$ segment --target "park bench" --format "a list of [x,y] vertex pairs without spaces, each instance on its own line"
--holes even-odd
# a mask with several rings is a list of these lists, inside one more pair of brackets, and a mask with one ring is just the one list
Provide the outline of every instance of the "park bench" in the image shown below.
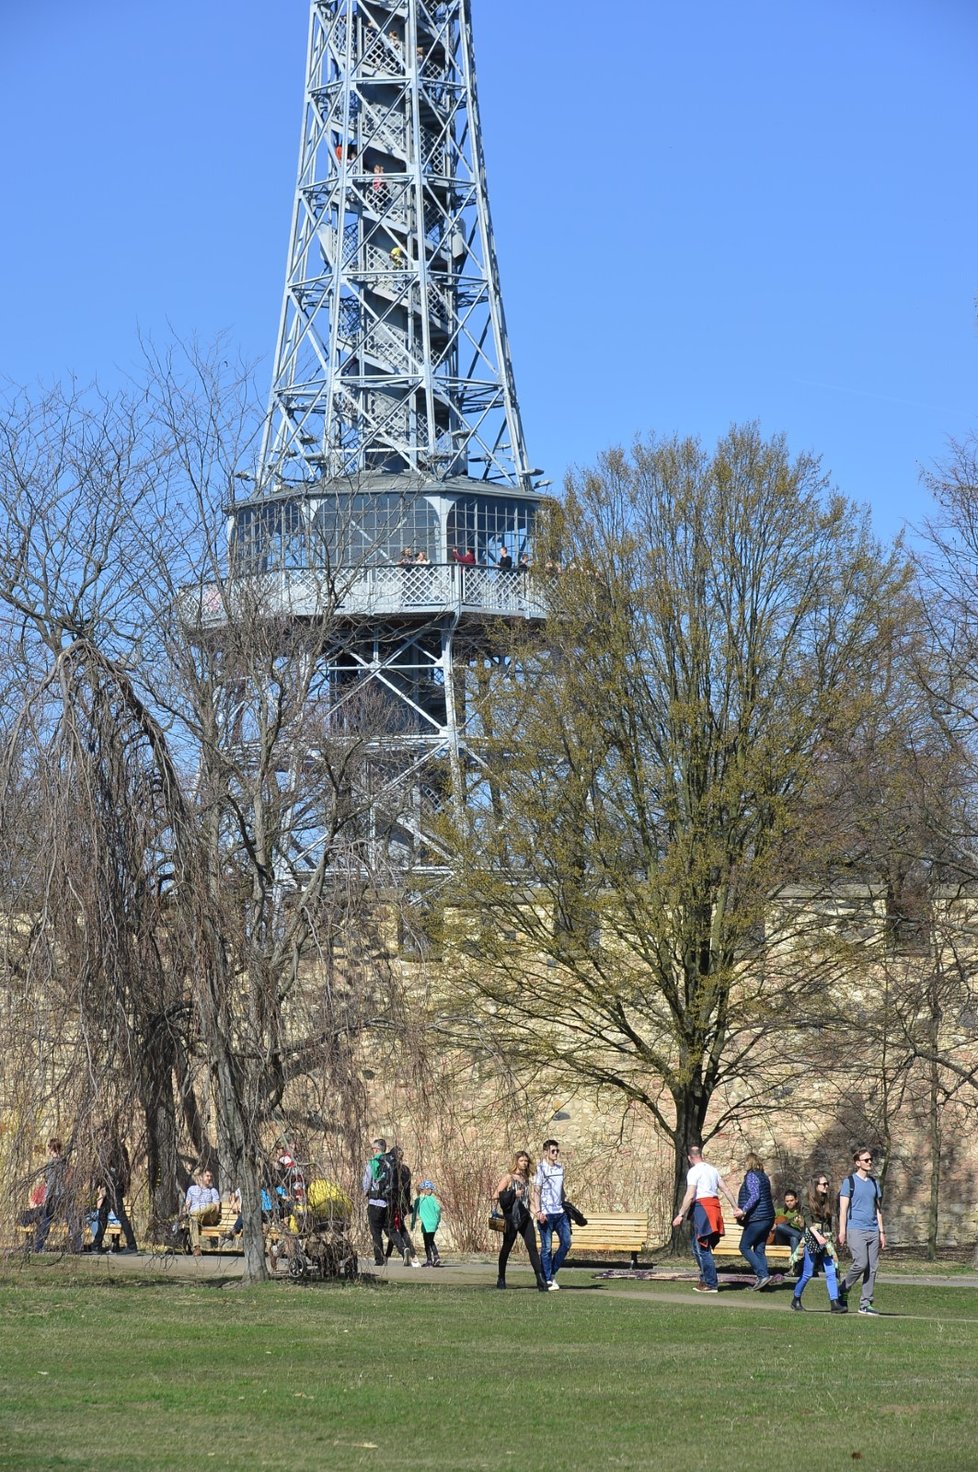
[[[66,1251],[68,1246],[68,1235],[67,1226],[63,1216],[57,1216],[50,1229],[46,1244],[46,1250]],[[103,1251],[117,1251],[121,1250],[122,1227],[114,1213],[110,1213],[103,1239]],[[37,1224],[18,1225],[17,1230],[28,1254],[32,1250],[37,1231]],[[90,1248],[94,1239],[94,1227],[86,1215],[82,1230],[82,1244],[84,1249]],[[127,1199],[125,1203],[127,1213],[132,1221],[132,1205]]]
[[604,1254],[627,1255],[632,1268],[638,1269],[639,1254],[645,1249],[649,1235],[649,1219],[647,1214],[607,1213],[595,1213],[587,1212],[587,1226],[573,1226],[570,1256],[585,1257],[594,1253]]
[[[769,1268],[782,1272],[788,1272],[791,1253],[791,1247],[768,1245],[764,1249],[765,1255]],[[718,1262],[730,1262],[747,1263],[736,1244],[736,1240],[733,1236],[728,1240],[724,1238],[713,1250],[714,1259]]]
[[202,1252],[241,1253],[240,1239],[236,1238],[233,1242],[225,1242],[224,1238],[229,1238],[239,1213],[237,1206],[226,1201],[222,1202],[221,1219],[217,1224],[201,1227],[200,1235]]

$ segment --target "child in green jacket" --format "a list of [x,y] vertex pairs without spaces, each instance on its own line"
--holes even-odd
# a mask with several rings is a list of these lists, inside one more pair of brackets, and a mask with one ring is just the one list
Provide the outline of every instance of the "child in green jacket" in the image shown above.
[[419,1185],[419,1194],[412,1205],[411,1228],[414,1229],[420,1219],[426,1256],[425,1266],[439,1268],[442,1264],[435,1238],[442,1214],[442,1206],[436,1195],[433,1182],[425,1178]]

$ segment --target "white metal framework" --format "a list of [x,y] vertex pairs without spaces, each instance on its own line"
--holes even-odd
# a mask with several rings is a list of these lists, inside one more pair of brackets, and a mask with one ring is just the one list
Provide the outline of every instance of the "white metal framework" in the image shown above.
[[311,9],[304,113],[285,292],[272,384],[270,413],[260,459],[263,474],[291,480],[302,467],[313,475],[348,476],[372,471],[460,475],[531,488],[500,294],[480,132],[469,1],[402,0],[398,5],[362,0],[314,0]]
[[[223,589],[204,589],[191,617],[212,636],[245,605],[294,625],[314,624],[321,667],[315,702],[319,727],[341,741],[368,709],[374,723],[367,786],[372,841],[415,872],[443,869],[448,859],[431,820],[448,796],[461,803],[479,787],[479,738],[470,690],[480,665],[500,655],[506,623],[544,617],[541,589],[532,572],[534,525],[542,490],[527,462],[509,354],[490,217],[476,93],[470,0],[311,0],[303,126],[283,304],[268,412],[252,493],[232,507],[230,578]],[[311,858],[317,849],[312,817],[299,823],[290,848]]]

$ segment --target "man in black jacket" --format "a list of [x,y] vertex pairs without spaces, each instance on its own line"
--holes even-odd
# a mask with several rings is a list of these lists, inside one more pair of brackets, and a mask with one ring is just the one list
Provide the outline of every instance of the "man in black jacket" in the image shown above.
[[127,1213],[124,1199],[131,1182],[131,1168],[128,1153],[116,1129],[106,1129],[99,1138],[93,1175],[94,1183],[100,1190],[97,1224],[92,1245],[92,1252],[100,1254],[110,1212],[115,1214],[126,1240],[126,1252],[135,1254],[138,1250],[133,1230]]

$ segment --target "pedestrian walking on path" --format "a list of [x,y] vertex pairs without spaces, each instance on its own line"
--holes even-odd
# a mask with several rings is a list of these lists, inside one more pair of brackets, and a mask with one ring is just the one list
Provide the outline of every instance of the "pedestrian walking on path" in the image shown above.
[[823,1269],[832,1313],[843,1314],[847,1312],[845,1304],[840,1300],[834,1234],[835,1205],[828,1176],[817,1172],[811,1181],[804,1206],[803,1252],[804,1256],[802,1272],[794,1291],[791,1308],[797,1312],[803,1309],[802,1298],[805,1288],[819,1267]]
[[498,1258],[496,1289],[506,1289],[506,1269],[510,1253],[518,1235],[523,1239],[535,1274],[538,1289],[546,1292],[548,1284],[542,1270],[530,1207],[532,1187],[530,1182],[531,1158],[527,1151],[519,1151],[514,1157],[511,1169],[500,1179],[497,1189],[497,1198],[505,1220],[504,1235]]
[[700,1279],[693,1290],[704,1293],[718,1293],[719,1287],[713,1249],[725,1233],[720,1202],[721,1192],[726,1198],[738,1219],[742,1212],[716,1169],[705,1160],[700,1147],[691,1147],[686,1154],[689,1164],[686,1193],[672,1224],[675,1229],[682,1225],[688,1213],[692,1209],[692,1223],[691,1248],[700,1273]]
[[868,1147],[862,1146],[853,1152],[854,1171],[842,1182],[839,1200],[839,1225],[838,1240],[840,1247],[847,1243],[854,1262],[846,1274],[840,1293],[840,1300],[845,1306],[850,1288],[861,1281],[859,1313],[864,1316],[879,1316],[873,1305],[875,1282],[880,1252],[886,1245],[882,1214],[882,1196],[878,1182],[872,1174],[873,1155]]
[[774,1224],[775,1212],[770,1181],[764,1169],[763,1161],[752,1151],[745,1160],[746,1173],[738,1195],[738,1205],[741,1211],[742,1233],[739,1246],[741,1252],[753,1269],[756,1276],[755,1289],[762,1290],[771,1282],[771,1276],[765,1253],[765,1244]]
[[[533,1187],[533,1203],[534,1213],[539,1229],[541,1266],[548,1290],[555,1291],[559,1288],[557,1275],[570,1249],[571,1241],[570,1219],[565,1208],[564,1168],[560,1162],[560,1146],[555,1139],[547,1139],[543,1145],[543,1157],[538,1164]],[[553,1237],[556,1232],[559,1248],[553,1253]]]

